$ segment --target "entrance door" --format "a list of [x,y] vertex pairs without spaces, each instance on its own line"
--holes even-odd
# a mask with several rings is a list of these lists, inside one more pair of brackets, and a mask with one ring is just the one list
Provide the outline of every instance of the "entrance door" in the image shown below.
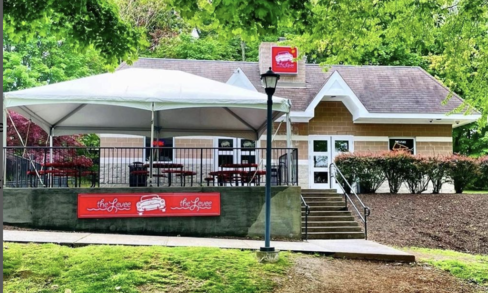
[[346,152],[353,152],[353,136],[310,136],[309,143],[309,184],[311,189],[324,189],[337,188],[335,182],[330,182],[330,174],[329,165],[333,162],[335,157],[341,153]]
[[[353,136],[333,136],[331,137],[332,153],[332,161],[330,162],[333,162],[336,156],[342,153],[347,152],[353,152],[354,150]],[[340,188],[337,185],[336,181],[333,179],[331,183],[331,188],[336,189]],[[353,182],[349,182],[350,185]]]

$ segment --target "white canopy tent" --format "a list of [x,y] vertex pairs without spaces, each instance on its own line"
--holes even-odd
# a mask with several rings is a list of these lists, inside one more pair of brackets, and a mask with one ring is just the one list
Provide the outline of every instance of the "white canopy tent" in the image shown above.
[[[88,133],[132,134],[150,136],[151,130],[151,117],[154,113],[154,126],[160,137],[204,135],[227,136],[257,139],[265,131],[266,119],[267,98],[264,94],[240,88],[180,71],[153,69],[127,69],[120,71],[18,91],[4,93],[4,108],[16,111],[40,126],[53,136]],[[273,97],[273,119],[290,111],[289,100]]]
[[[132,68],[109,73],[28,89],[4,93],[4,111],[13,110],[36,123],[52,136],[89,133],[129,134],[150,136],[152,142],[156,131],[159,137],[188,136],[202,135],[237,137],[257,140],[266,129],[267,95],[201,77],[180,71],[156,69],[140,69]],[[289,100],[273,96],[273,120],[285,113],[289,114],[291,106]],[[6,121],[7,113],[4,113],[4,147],[6,142]],[[291,148],[290,130],[288,131],[288,144]]]

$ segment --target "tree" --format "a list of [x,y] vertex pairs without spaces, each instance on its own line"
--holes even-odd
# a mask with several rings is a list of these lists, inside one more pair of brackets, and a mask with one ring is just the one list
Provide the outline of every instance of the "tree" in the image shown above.
[[480,157],[488,155],[488,126],[480,128],[476,123],[472,123],[467,125],[455,128],[453,132],[453,142],[454,152],[460,154],[475,157]]
[[[40,127],[19,114],[9,110],[9,116],[7,119],[7,146],[31,146],[49,146],[49,135]],[[77,135],[70,136],[63,136],[53,137],[53,146],[63,147],[72,146],[84,146],[81,142],[83,136]]]
[[4,33],[16,42],[49,35],[63,39],[75,50],[81,52],[92,45],[99,52],[105,63],[116,67],[122,60],[130,62],[137,58],[138,49],[145,44],[142,32],[120,18],[117,6],[110,0],[57,1],[47,0],[5,0],[3,4],[4,8]]
[[9,35],[4,35],[3,60],[3,91],[9,91],[23,89],[46,84],[59,82],[101,73],[106,72],[108,68],[104,66],[103,59],[98,52],[93,47],[89,47],[83,52],[76,52],[64,42],[53,36],[38,37],[30,39],[26,42],[14,42]]
[[485,109],[480,124],[485,125],[488,114],[488,28],[488,0],[391,0],[383,1],[331,0],[285,1],[280,2],[261,0],[249,1],[245,3],[241,1],[205,1],[173,0],[174,4],[184,17],[199,27],[209,27],[225,35],[243,36],[251,39],[264,34],[277,27],[294,27],[296,34],[287,36],[290,42],[299,47],[302,54],[312,54],[311,59],[318,59],[323,64],[367,64],[371,63],[387,65],[392,62],[397,65],[419,64],[441,79],[445,85],[458,92],[462,92],[467,103],[457,111],[471,111],[473,105]]

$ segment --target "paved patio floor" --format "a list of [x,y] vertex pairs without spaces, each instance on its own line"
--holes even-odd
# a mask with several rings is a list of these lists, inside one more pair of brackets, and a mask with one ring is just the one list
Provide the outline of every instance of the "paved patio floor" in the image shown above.
[[[119,234],[80,233],[62,232],[47,232],[3,230],[3,238],[5,242],[34,243],[52,243],[75,246],[92,245],[137,245],[148,246],[155,245],[173,247],[206,247],[227,248],[257,250],[264,245],[264,241],[251,240],[185,237],[131,235]],[[318,253],[334,257],[360,259],[406,262],[411,262],[415,261],[415,256],[369,240],[311,240],[300,242],[272,241],[270,245],[281,251],[288,251],[310,253]]]

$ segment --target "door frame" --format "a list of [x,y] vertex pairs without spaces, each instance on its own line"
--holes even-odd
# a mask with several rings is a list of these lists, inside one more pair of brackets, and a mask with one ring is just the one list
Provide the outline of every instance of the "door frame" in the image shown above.
[[[331,183],[330,176],[330,165],[339,153],[335,151],[335,142],[339,140],[345,140],[349,141],[349,153],[354,151],[354,135],[309,135],[308,140],[308,166],[309,170],[308,174],[309,182],[309,189],[338,189],[333,179]],[[327,167],[325,168],[319,168],[318,167],[319,171],[327,172],[328,178],[328,182],[325,184],[318,184],[314,183],[314,174],[316,167],[314,167],[314,159],[313,142],[316,140],[328,141],[328,149],[327,154],[328,158]]]

